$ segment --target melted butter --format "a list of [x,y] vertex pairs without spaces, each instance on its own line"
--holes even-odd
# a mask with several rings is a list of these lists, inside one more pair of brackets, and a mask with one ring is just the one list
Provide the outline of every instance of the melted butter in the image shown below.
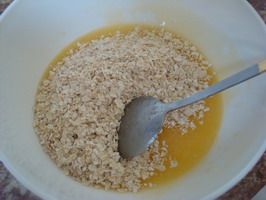
[[[204,124],[200,125],[196,120],[197,127],[193,130],[189,130],[185,135],[181,135],[180,131],[176,128],[164,128],[162,132],[159,136],[159,140],[161,141],[165,140],[168,145],[168,156],[177,161],[178,165],[174,168],[170,168],[170,161],[166,160],[165,164],[166,166],[166,170],[162,172],[156,171],[154,176],[153,176],[142,182],[145,183],[151,183],[158,186],[158,185],[167,184],[181,176],[184,175],[200,163],[210,150],[214,142],[218,132],[222,114],[222,100],[221,95],[216,95],[207,99],[206,102],[211,111],[206,112],[204,118]],[[78,43],[81,44],[86,43],[104,36],[112,36],[118,31],[125,34],[133,30],[136,26],[142,29],[155,30],[161,28],[149,25],[129,24],[131,25],[117,25],[96,30],[80,37],[65,48],[56,56],[49,65],[42,78],[42,80],[47,78],[50,70],[54,66],[73,51],[78,48]],[[210,83],[211,84],[217,81],[217,77],[214,77]],[[208,73],[213,74],[212,68]]]
[[165,183],[169,183],[175,180],[179,177],[186,174],[200,163],[208,153],[212,146],[219,130],[222,113],[222,100],[221,95],[216,95],[207,99],[206,102],[207,105],[210,109],[210,111],[206,112],[204,118],[204,122],[201,126],[196,120],[197,127],[193,130],[189,130],[185,135],[181,135],[180,131],[176,128],[164,128],[162,133],[159,136],[159,142],[165,140],[168,145],[168,156],[173,160],[177,160],[177,167],[173,168],[170,168],[170,159],[166,160],[165,164],[166,166],[166,170],[162,172],[156,171],[154,176],[151,177],[144,181],[144,183],[151,183],[157,186]]

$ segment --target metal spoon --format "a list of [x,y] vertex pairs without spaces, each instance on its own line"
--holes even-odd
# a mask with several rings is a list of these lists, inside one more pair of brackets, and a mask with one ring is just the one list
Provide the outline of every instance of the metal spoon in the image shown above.
[[122,118],[119,131],[119,150],[121,157],[129,159],[145,151],[153,142],[162,128],[165,116],[169,112],[177,109],[191,104],[204,99],[238,84],[254,77],[266,71],[266,59],[260,63],[254,65],[231,76],[199,92],[189,97],[170,103],[164,103],[157,99],[153,97],[147,96],[139,97],[135,99],[128,104],[125,109],[125,114]]

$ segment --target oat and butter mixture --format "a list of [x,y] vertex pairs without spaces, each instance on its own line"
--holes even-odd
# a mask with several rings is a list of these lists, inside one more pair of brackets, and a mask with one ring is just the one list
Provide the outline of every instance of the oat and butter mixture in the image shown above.
[[[120,120],[124,113],[125,105],[130,102],[133,98],[144,95],[157,97],[165,102],[181,99],[207,87],[212,77],[208,72],[210,65],[207,61],[191,43],[163,29],[159,29],[154,31],[137,28],[125,34],[118,32],[110,36],[101,37],[84,44],[78,44],[78,48],[74,50],[60,62],[55,65],[49,72],[48,77],[42,80],[37,92],[34,116],[34,126],[41,143],[45,150],[56,164],[64,173],[85,184],[101,188],[122,191],[138,191],[146,185],[153,186],[142,181],[152,176],[158,171],[163,171],[167,167],[163,164],[168,157],[167,142],[155,141],[145,153],[130,160],[125,160],[120,157],[118,150],[118,132]],[[195,119],[202,123],[204,114],[209,109],[203,101],[192,105],[170,113],[165,120],[165,127],[177,126],[183,135],[187,130],[196,127]],[[170,167],[176,167],[177,160],[173,160]]]

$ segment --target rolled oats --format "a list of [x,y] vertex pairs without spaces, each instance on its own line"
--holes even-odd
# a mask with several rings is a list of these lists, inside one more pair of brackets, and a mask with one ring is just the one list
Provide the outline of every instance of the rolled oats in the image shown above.
[[[87,185],[108,189],[137,192],[142,186],[142,181],[153,175],[157,170],[161,171],[165,170],[164,162],[167,157],[167,145],[165,141],[161,145],[157,139],[145,153],[129,161],[121,158],[118,151],[118,136],[117,131],[124,112],[125,105],[130,102],[133,98],[144,95],[153,96],[158,98],[165,102],[169,102],[186,97],[208,86],[210,78],[207,71],[210,65],[191,43],[164,30],[156,31],[143,30],[137,28],[133,31],[123,34],[118,32],[112,36],[102,37],[85,44],[78,44],[78,48],[74,50],[50,71],[47,79],[43,80],[39,87],[36,99],[34,121],[34,126],[41,143],[45,150],[55,162],[66,174]],[[170,113],[165,120],[165,127],[177,126],[184,135],[188,129],[197,127],[192,120],[192,116],[196,119],[203,120],[204,112],[208,111],[204,101],[197,103]],[[173,160],[170,167],[177,167],[177,161]],[[150,182],[147,186],[152,187]]]

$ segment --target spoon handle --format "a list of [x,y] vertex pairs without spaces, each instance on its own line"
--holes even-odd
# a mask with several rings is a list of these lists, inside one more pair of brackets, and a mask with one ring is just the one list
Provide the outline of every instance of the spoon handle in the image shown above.
[[199,92],[191,96],[175,102],[169,103],[166,104],[166,110],[167,112],[186,106],[196,102],[204,99],[215,94],[232,87],[241,83],[258,75],[264,72],[266,72],[266,60],[265,60],[260,63],[254,65],[235,74]]

